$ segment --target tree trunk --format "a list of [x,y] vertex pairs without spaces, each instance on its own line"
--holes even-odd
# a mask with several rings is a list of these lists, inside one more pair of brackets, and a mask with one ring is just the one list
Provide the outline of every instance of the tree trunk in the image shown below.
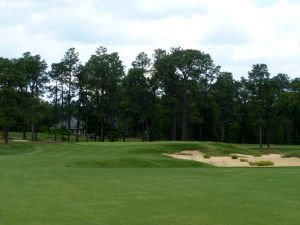
[[77,124],[76,137],[76,142],[80,141],[79,140],[80,125],[80,114],[78,115]]
[[8,129],[6,126],[3,130],[3,136],[5,145],[6,144],[8,144]]
[[182,141],[186,141],[187,139],[187,108],[187,102],[188,104],[187,95],[187,78],[183,78],[183,90],[182,107]]
[[104,118],[102,118],[101,121],[101,126],[100,137],[102,142],[104,142]]
[[149,141],[149,123],[148,118],[145,123],[145,137],[146,141]]
[[203,133],[204,119],[204,115],[202,114],[204,114],[202,110],[200,119],[199,134],[199,140],[202,141],[203,141]]
[[54,134],[54,140],[57,141],[57,123],[59,122],[57,118],[58,118],[58,82],[56,79],[55,90],[55,119]]
[[270,150],[270,138],[268,134],[267,141],[267,149]]
[[67,120],[67,131],[68,129],[67,135],[67,139],[69,143],[70,140],[70,132],[71,126],[70,128],[71,122],[71,83],[72,75],[70,71],[69,81],[68,94],[68,102],[67,117],[68,117]]
[[259,141],[260,149],[262,149],[262,116],[260,115],[259,130]]
[[122,130],[122,141],[125,142],[126,140],[126,131],[124,127]]
[[284,132],[283,137],[285,146],[287,143],[287,129],[285,125],[284,127]]
[[86,113],[85,129],[85,134],[87,143],[89,140],[88,127],[88,118],[87,114],[89,113]]
[[293,118],[293,144],[296,144],[297,140],[296,142],[297,134],[295,133],[297,133],[296,129],[297,130],[296,128],[297,124],[296,115],[294,115]]
[[98,133],[99,134],[98,137],[98,141],[101,142],[102,140],[102,127],[100,122],[100,125]]
[[32,122],[31,127],[31,138],[33,142],[35,139],[35,126]]
[[112,111],[111,120],[111,136],[110,134],[111,138],[110,136],[111,142],[114,142],[114,111]]
[[101,91],[101,123],[100,134],[100,138],[103,143],[104,141],[104,93],[105,92]]
[[27,129],[25,124],[23,127],[23,135],[22,139],[25,140],[27,139]]
[[185,106],[183,108],[183,113],[182,118],[183,116],[182,121],[182,141],[186,141],[187,139],[187,110]]
[[243,118],[241,126],[241,141],[244,145],[245,141],[245,128],[246,124],[245,126],[245,121]]
[[268,127],[267,130],[267,148],[268,152],[270,149],[271,135],[270,129]]
[[177,130],[176,125],[176,118],[177,117],[173,116],[172,131],[172,141],[176,141],[176,128]]
[[80,98],[81,94],[81,89],[79,93],[78,106],[78,112],[77,123],[76,138],[76,142],[80,141],[79,140],[80,125],[81,113],[81,106],[80,108],[81,100],[81,96]]
[[223,142],[224,142],[225,132],[225,125],[223,121],[221,124],[221,136],[220,141]]
[[201,121],[199,128],[199,140],[202,141],[203,137],[203,124]]
[[71,121],[69,116],[68,114],[67,128],[67,140],[69,143],[70,139],[70,125]]
[[145,140],[145,136],[144,133],[145,135],[144,123],[144,121],[141,126],[142,142],[146,141]]
[[61,103],[60,118],[61,126],[65,125],[64,124],[63,112],[64,100],[64,92],[63,85],[60,87],[62,88],[61,95]]

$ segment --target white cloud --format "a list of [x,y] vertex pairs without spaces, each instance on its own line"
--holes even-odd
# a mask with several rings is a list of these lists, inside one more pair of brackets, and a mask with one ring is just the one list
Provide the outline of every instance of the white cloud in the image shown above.
[[2,44],[0,51],[0,56],[7,57],[18,57],[25,51],[31,51],[35,54],[39,54],[46,59],[49,64],[62,58],[65,50],[74,46],[80,53],[82,61],[86,61],[99,45],[104,45],[111,51],[118,51],[127,68],[139,52],[144,51],[151,55],[156,48],[163,48],[167,49],[178,46],[185,48],[195,48],[210,54],[217,64],[221,65],[223,69],[233,72],[236,77],[246,76],[252,65],[256,63],[267,63],[273,76],[282,71],[293,77],[299,76],[300,68],[300,28],[298,24],[300,20],[300,2],[289,0],[274,0],[264,5],[260,0],[230,0],[226,1],[212,0],[141,0],[137,1],[133,0],[50,0],[46,1],[34,0],[0,0],[0,10],[2,15],[0,21],[0,40]]

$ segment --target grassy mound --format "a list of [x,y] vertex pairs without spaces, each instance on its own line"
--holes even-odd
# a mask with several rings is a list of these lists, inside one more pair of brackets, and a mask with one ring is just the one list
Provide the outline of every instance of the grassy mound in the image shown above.
[[0,155],[17,155],[22,154],[29,153],[34,151],[34,148],[32,144],[28,143],[13,143],[8,145],[2,144],[0,144]]
[[231,155],[231,158],[234,159],[238,159],[238,156],[236,155]]
[[240,162],[247,162],[249,161],[245,158],[240,158]]
[[271,161],[256,161],[254,162],[250,162],[248,163],[252,166],[272,166],[275,164]]
[[191,161],[178,160],[158,159],[149,159],[127,158],[119,158],[119,159],[97,160],[79,161],[68,163],[67,162],[66,167],[90,168],[175,168],[196,167],[209,167],[211,166],[203,163]]
[[300,158],[300,152],[289,152],[291,153],[286,153],[282,155],[283,158],[287,158],[294,157]]

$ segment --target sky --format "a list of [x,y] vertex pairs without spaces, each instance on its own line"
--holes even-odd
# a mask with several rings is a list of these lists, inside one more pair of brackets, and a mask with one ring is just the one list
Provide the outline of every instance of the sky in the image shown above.
[[99,46],[106,46],[109,52],[118,52],[120,57],[127,69],[138,54],[143,51],[152,56],[154,49],[161,48],[168,50],[172,47],[192,48],[210,54],[216,65],[220,65],[222,71],[232,72],[235,78],[246,77],[253,64],[266,63],[272,76],[282,73],[288,74],[291,78],[300,77],[300,0],[158,0],[0,0],[0,57],[14,58],[29,50],[32,54],[40,54],[50,66],[52,62],[59,62],[68,48],[75,47],[80,54],[81,62],[86,62]]

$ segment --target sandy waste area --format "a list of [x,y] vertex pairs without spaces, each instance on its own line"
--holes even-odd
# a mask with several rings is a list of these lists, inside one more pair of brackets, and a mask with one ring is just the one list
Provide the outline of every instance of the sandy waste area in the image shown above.
[[[164,154],[178,159],[179,159],[199,161],[205,163],[220,167],[256,167],[250,165],[249,162],[268,161],[270,161],[274,163],[274,165],[268,167],[287,167],[300,166],[300,158],[293,157],[287,158],[282,158],[280,154],[274,154],[264,155],[257,157],[256,157],[252,155],[236,154],[232,154],[238,156],[238,159],[232,159],[231,156],[210,156],[210,158],[204,158],[204,154],[197,150],[185,150],[183,151],[178,153],[168,154]],[[241,162],[240,159],[244,159],[248,161],[245,162]]]

